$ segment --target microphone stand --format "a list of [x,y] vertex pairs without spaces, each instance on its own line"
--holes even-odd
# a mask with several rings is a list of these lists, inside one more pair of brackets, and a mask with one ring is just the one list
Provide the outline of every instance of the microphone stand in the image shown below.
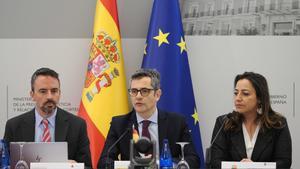
[[130,130],[130,128],[127,128],[113,144],[108,148],[107,153],[106,161],[106,165],[105,169],[109,169],[111,167],[111,163],[109,159],[109,155],[111,151],[116,145],[117,144],[119,143]]
[[233,115],[230,114],[225,115],[222,119],[222,121],[223,121],[215,136],[211,142],[210,146],[206,149],[206,155],[205,153],[206,158],[205,163],[206,165],[206,169],[210,169],[211,167],[211,150],[212,146],[216,140],[219,134],[223,128],[225,123],[227,120],[227,119],[231,118],[229,117]]

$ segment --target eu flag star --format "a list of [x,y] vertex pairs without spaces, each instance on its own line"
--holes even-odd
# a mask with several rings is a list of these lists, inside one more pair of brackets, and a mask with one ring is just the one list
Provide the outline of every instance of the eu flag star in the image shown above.
[[181,36],[181,40],[178,44],[177,42],[177,46],[179,46],[181,51],[181,53],[185,50],[186,52],[186,44],[183,38]]
[[192,116],[194,120],[194,123],[196,126],[197,122],[199,122],[199,118],[198,114],[196,110],[194,110],[194,114],[190,115]]
[[154,39],[158,40],[158,46],[160,47],[162,43],[166,43],[169,44],[169,40],[168,42],[167,38],[169,34],[170,33],[164,33],[160,30],[162,29],[159,29],[159,34],[157,36],[153,37]]

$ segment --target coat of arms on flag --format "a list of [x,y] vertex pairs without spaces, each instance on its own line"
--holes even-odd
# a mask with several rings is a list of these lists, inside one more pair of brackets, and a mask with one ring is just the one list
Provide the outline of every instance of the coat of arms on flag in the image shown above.
[[116,40],[113,40],[108,34],[104,32],[101,32],[97,35],[95,43],[94,41],[91,47],[90,56],[88,67],[85,84],[85,88],[89,88],[90,86],[95,80],[95,82],[91,90],[87,91],[86,96],[90,102],[92,101],[94,96],[100,92],[102,88],[108,87],[111,86],[112,82],[113,79],[118,77],[119,75],[119,71],[115,66],[110,72],[108,68],[112,67],[111,63],[115,63],[118,64],[120,60],[118,49],[116,45]]

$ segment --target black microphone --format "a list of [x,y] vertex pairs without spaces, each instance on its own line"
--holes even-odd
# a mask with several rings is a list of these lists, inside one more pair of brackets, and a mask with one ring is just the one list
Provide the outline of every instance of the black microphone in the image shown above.
[[217,138],[224,126],[225,122],[229,120],[233,115],[233,113],[230,113],[226,115],[222,118],[222,122],[223,121],[219,129],[216,134],[212,140],[210,145],[206,150],[206,167],[207,169],[211,168],[211,148],[214,143],[215,142]]
[[110,167],[111,162],[109,160],[109,155],[111,151],[116,145],[117,144],[121,141],[128,132],[132,130],[131,129],[129,126],[120,136],[108,149],[107,154],[106,163],[106,167],[104,168],[109,169]]

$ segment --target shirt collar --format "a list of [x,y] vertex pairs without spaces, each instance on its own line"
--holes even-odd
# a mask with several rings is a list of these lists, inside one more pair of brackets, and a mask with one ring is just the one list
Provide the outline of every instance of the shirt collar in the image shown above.
[[136,114],[138,124],[139,123],[140,123],[144,120],[148,120],[152,122],[150,123],[156,123],[157,125],[158,117],[158,112],[157,108],[156,108],[153,114],[152,113],[152,117],[151,115],[149,119],[144,119],[140,116],[138,112]]
[[[51,127],[54,127],[55,123],[55,119],[57,112],[57,107],[54,111],[54,113],[49,117],[47,119]],[[39,126],[44,118],[38,113],[37,109],[35,109],[35,113],[36,125],[35,123],[36,127]]]

